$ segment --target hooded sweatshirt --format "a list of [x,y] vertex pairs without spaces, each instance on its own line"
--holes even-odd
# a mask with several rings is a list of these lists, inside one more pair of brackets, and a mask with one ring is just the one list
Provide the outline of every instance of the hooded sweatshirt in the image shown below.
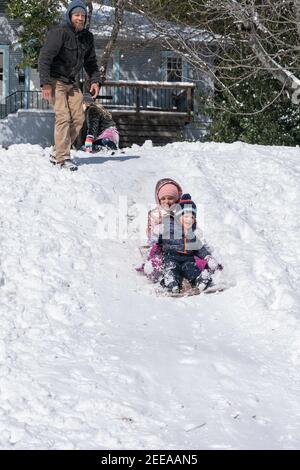
[[76,76],[80,71],[83,66],[91,79],[91,83],[100,83],[100,75],[95,52],[94,41],[93,34],[84,28],[81,32],[76,32],[71,23],[71,13],[74,8],[79,7],[85,11],[87,20],[87,9],[85,3],[80,0],[73,0],[69,5],[66,12],[65,24],[54,26],[48,33],[45,43],[40,52],[38,64],[41,86],[48,84],[52,84],[54,80],[59,80],[68,84],[76,83]]

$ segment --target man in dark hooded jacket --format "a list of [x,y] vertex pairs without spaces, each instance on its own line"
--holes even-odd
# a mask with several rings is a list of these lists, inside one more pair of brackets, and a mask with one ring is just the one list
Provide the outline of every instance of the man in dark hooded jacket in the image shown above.
[[77,170],[76,165],[70,160],[70,152],[71,146],[79,133],[84,121],[83,100],[82,94],[76,83],[76,77],[83,66],[90,78],[91,84],[90,92],[94,99],[99,93],[100,85],[100,76],[95,51],[93,35],[85,28],[87,17],[87,9],[85,3],[80,0],[73,0],[68,7],[66,14],[66,23],[52,28],[49,32],[39,57],[39,71],[42,90],[42,96],[54,105],[55,115],[55,155],[51,156],[51,161],[71,170]]

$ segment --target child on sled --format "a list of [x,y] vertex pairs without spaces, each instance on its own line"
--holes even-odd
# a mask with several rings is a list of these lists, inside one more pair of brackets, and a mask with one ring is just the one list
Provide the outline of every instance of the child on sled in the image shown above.
[[[182,188],[177,182],[169,178],[164,178],[157,182],[155,190],[155,197],[157,205],[153,210],[149,211],[148,216],[147,234],[148,240],[148,245],[145,247],[146,251],[146,256],[145,263],[139,268],[136,270],[144,274],[152,281],[157,282],[161,280],[163,276],[163,266],[164,262],[163,249],[163,245],[161,242],[160,236],[162,232],[170,223],[174,217],[174,211],[182,195]],[[204,269],[208,263],[208,259],[203,259],[200,257],[195,257],[196,260],[200,269]],[[211,256],[210,265],[211,272],[212,270],[217,268],[217,264]],[[202,252],[203,258],[209,254],[204,252]]]
[[161,247],[163,263],[162,268],[162,278],[160,283],[163,288],[172,293],[177,293],[181,291],[183,279],[189,281],[191,287],[196,287],[201,291],[207,289],[212,283],[212,279],[211,274],[217,269],[222,269],[222,266],[217,263],[212,256],[208,247],[202,243],[196,232],[196,225],[197,209],[196,205],[189,194],[184,194],[174,208],[173,213],[164,219],[157,246]]

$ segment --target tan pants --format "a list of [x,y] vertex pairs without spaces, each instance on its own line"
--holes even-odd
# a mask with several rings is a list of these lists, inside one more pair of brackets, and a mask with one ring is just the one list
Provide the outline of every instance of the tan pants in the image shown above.
[[52,98],[50,100],[50,104],[54,106],[55,116],[55,130],[54,134],[55,148],[55,154],[57,162],[62,162],[66,159],[70,159],[70,151],[72,143],[74,142],[80,131],[84,122],[83,96],[80,90],[76,85],[70,84],[66,84],[57,80],[53,88]]

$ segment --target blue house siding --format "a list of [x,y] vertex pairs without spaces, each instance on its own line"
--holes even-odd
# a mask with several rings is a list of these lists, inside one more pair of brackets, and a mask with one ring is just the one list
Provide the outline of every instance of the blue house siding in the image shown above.
[[139,47],[135,48],[131,46],[126,46],[120,47],[120,80],[150,80],[156,81],[161,80],[160,73],[160,54],[161,48],[157,46],[153,45],[150,47]]
[[[107,72],[107,78],[114,80],[161,80],[160,73],[160,47],[144,47],[142,46],[136,47],[131,43],[118,42],[117,46],[109,62]],[[107,41],[97,40],[96,38],[96,52],[99,64],[102,52],[105,48]]]
[[6,6],[7,0],[0,0],[0,13],[4,13],[6,9]]

